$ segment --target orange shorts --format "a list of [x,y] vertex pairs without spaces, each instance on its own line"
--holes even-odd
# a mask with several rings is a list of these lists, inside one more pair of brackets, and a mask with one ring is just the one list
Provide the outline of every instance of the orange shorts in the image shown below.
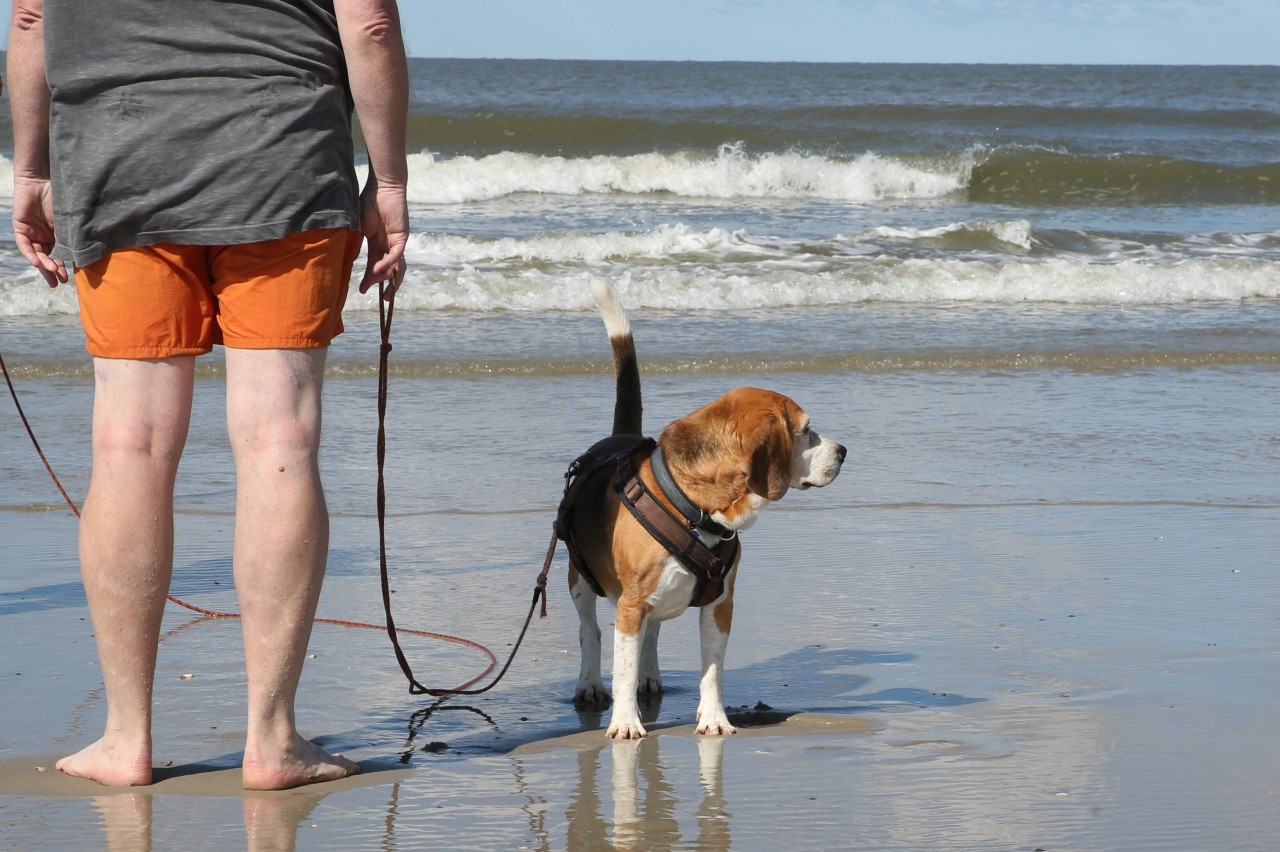
[[347,228],[303,231],[279,239],[239,245],[189,246],[170,243],[116,250],[92,264],[76,270],[75,281],[88,352],[100,358],[153,359],[209,353],[215,343],[242,349],[301,349],[326,347],[343,329],[341,314],[347,295],[350,274],[361,245],[361,234]]

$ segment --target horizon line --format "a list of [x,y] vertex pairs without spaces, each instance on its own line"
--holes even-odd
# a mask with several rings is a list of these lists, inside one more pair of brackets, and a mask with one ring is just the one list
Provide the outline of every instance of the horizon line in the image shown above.
[[767,64],[790,65],[975,65],[998,66],[1073,67],[1140,67],[1163,68],[1190,67],[1215,68],[1280,68],[1280,62],[1200,62],[1194,61],[1172,62],[1139,61],[1125,62],[998,60],[895,60],[883,59],[865,60],[843,59],[709,59],[562,57],[502,56],[462,56],[410,54],[409,59],[460,61],[527,62],[616,62],[690,64]]

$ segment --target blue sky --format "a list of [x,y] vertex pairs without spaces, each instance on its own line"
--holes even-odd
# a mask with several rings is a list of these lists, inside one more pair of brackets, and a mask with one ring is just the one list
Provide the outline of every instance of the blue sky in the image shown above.
[[479,0],[469,3],[438,3],[427,0],[400,0],[411,52],[423,56],[645,59],[1022,62],[1197,64],[1275,64],[1280,58],[1280,0],[646,0],[637,3],[611,0]]
[[[417,56],[547,58],[811,61],[848,61],[1217,64],[1276,64],[1280,57],[1275,34],[1280,32],[1280,0],[643,0],[473,0],[469,3],[399,0],[410,52]],[[0,12],[8,19],[11,0],[0,0]]]

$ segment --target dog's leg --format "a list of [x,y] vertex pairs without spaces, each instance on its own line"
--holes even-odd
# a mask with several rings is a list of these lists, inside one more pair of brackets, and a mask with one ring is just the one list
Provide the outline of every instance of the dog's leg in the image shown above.
[[700,700],[697,712],[697,734],[724,735],[737,733],[737,729],[729,723],[724,707],[722,685],[724,657],[731,626],[733,608],[731,576],[729,590],[725,596],[713,604],[703,607],[700,612],[700,627],[702,670],[703,674],[700,686]]
[[640,655],[648,614],[643,605],[628,601],[624,598],[619,600],[616,614],[612,685],[613,710],[607,734],[610,738],[625,739],[639,739],[647,735],[640,716],[637,695]]
[[575,703],[598,704],[608,703],[609,697],[603,683],[601,665],[601,633],[597,617],[597,596],[587,581],[571,566],[569,572],[569,579],[571,596],[580,620],[579,635],[581,656],[580,673],[574,696]]
[[656,619],[650,619],[646,628],[640,654],[638,685],[638,692],[648,694],[659,694],[663,693],[663,687],[657,653],[658,642],[661,622]]

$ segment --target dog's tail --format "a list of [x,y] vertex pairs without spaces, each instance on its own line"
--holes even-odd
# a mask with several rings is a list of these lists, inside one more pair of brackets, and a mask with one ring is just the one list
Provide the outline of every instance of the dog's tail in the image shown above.
[[604,280],[592,277],[591,292],[601,310],[610,340],[616,383],[616,397],[612,435],[642,435],[642,401],[638,362],[629,320],[620,304],[612,287]]

